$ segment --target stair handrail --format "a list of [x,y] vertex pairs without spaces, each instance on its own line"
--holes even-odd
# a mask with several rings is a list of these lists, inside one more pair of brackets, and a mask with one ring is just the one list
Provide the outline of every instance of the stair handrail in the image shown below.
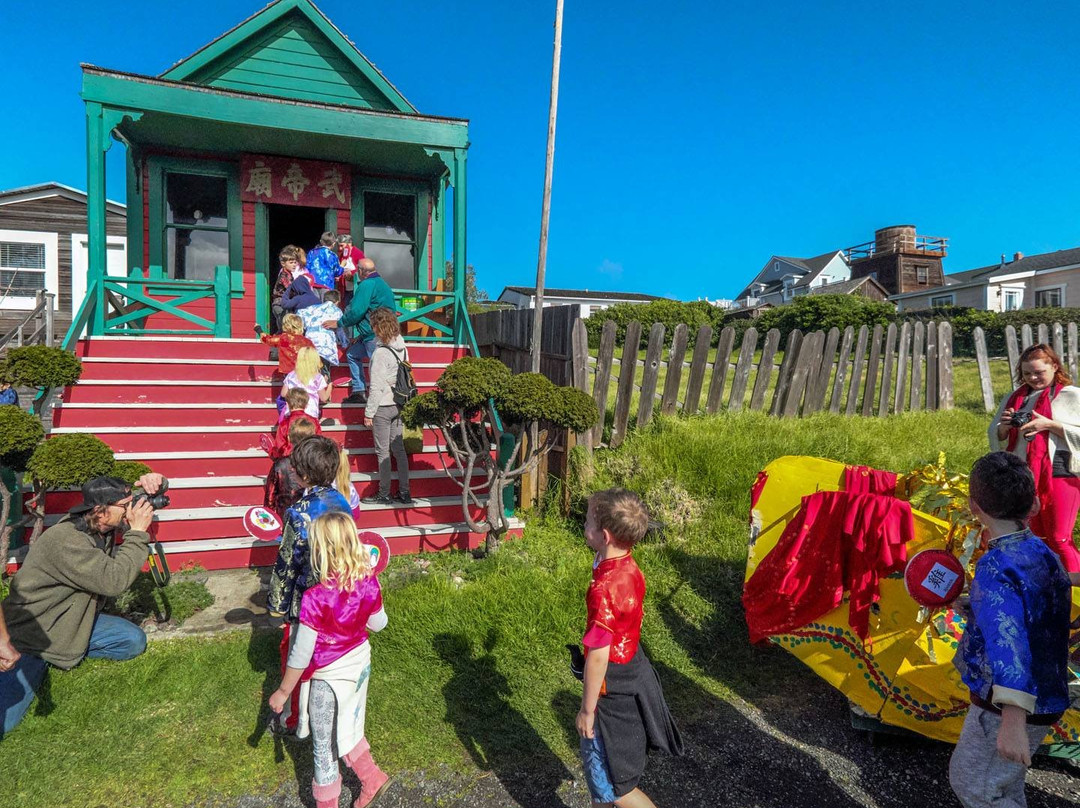
[[[51,347],[53,340],[53,319],[54,315],[53,302],[55,294],[40,290],[35,294],[36,304],[19,322],[0,337],[0,350],[4,349],[13,339],[19,347],[25,344],[43,344]],[[43,321],[27,339],[23,339],[23,329],[30,323],[38,317],[42,317]]]
[[100,281],[96,279],[90,283],[83,300],[73,319],[61,344],[62,349],[66,351],[73,350],[75,345],[87,330],[93,318],[96,306]]

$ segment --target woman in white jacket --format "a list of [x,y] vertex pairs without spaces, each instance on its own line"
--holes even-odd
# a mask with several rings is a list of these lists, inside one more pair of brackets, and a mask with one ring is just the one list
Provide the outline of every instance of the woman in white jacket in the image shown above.
[[[408,360],[408,354],[395,313],[392,309],[383,307],[371,313],[370,320],[376,341],[376,348],[370,358],[370,380],[365,416],[372,429],[379,470],[379,490],[376,496],[363,498],[362,502],[368,504],[411,503],[408,460],[404,445],[400,407],[395,403],[392,389],[396,380],[399,363]],[[391,452],[395,458],[399,483],[397,494],[391,497]]]
[[1031,531],[1041,537],[1058,555],[1068,572],[1080,572],[1080,556],[1073,541],[1073,531],[1080,505],[1080,390],[1072,385],[1053,347],[1037,343],[1022,351],[1016,370],[1018,388],[1003,399],[988,432],[990,450],[1006,450],[1025,460],[1034,475],[1041,510],[1030,521]]

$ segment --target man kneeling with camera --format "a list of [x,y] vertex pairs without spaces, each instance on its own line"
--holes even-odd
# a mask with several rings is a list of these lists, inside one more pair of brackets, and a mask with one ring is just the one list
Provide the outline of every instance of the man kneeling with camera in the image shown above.
[[[147,474],[139,479],[134,496],[131,486],[116,477],[97,477],[82,486],[83,503],[74,508],[54,526],[44,531],[29,549],[24,562],[11,581],[10,594],[2,604],[12,644],[21,655],[11,670],[0,672],[0,740],[21,721],[42,682],[48,664],[67,671],[87,657],[126,661],[144,652],[147,636],[139,627],[122,618],[100,613],[106,599],[120,595],[131,585],[148,558],[149,530],[155,509],[169,503],[163,494],[168,482],[161,474]],[[124,543],[115,544],[120,535]]]

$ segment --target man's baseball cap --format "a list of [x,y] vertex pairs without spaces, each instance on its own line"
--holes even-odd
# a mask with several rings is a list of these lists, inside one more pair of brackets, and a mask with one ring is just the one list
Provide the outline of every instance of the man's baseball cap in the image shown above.
[[122,479],[109,476],[102,476],[90,480],[82,486],[83,503],[68,510],[70,515],[77,515],[87,513],[96,507],[115,504],[126,497],[131,493],[131,487]]

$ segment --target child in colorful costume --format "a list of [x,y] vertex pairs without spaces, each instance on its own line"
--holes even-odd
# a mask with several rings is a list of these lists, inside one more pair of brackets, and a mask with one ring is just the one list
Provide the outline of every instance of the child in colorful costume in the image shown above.
[[298,737],[312,736],[314,764],[313,793],[318,808],[336,808],[342,785],[337,759],[341,756],[361,781],[361,792],[353,806],[360,808],[370,805],[386,787],[390,778],[374,763],[365,734],[366,696],[371,673],[369,632],[378,632],[387,625],[379,584],[371,571],[369,555],[364,551],[351,517],[340,513],[326,513],[311,524],[311,565],[321,582],[308,588],[303,596],[295,642],[290,651],[282,684],[268,699],[272,710],[280,714],[299,683],[300,687]]
[[327,290],[334,289],[343,272],[337,254],[334,250],[337,239],[335,233],[327,231],[323,233],[320,239],[320,243],[308,254],[307,269],[312,278],[312,288],[315,294],[322,300]]
[[668,709],[658,677],[639,642],[646,582],[632,555],[632,547],[646,535],[649,518],[645,506],[634,493],[621,489],[611,489],[593,494],[589,500],[585,530],[586,544],[596,553],[592,581],[586,596],[588,623],[582,642],[586,649],[581,707],[576,719],[584,772],[594,804],[618,805],[622,808],[649,808],[655,804],[637,787],[650,748],[682,756],[681,735]]
[[[352,518],[348,502],[333,486],[339,463],[339,447],[334,441],[322,436],[314,436],[302,441],[292,452],[291,460],[300,483],[305,486],[304,494],[297,503],[286,511],[282,538],[267,594],[267,607],[272,617],[285,618],[285,629],[281,646],[281,655],[283,671],[299,617],[304,592],[318,581],[317,571],[312,568],[309,549],[309,529],[312,522],[327,512],[343,513]],[[288,729],[295,726],[297,711],[295,703],[282,716]]]
[[287,510],[299,501],[305,488],[292,465],[291,456],[293,449],[304,439],[320,433],[320,426],[301,410],[289,419],[287,429],[284,424],[279,427],[276,437],[283,436],[280,453],[271,455],[273,463],[265,481],[264,492],[264,507],[274,512],[284,524]]
[[304,324],[302,318],[293,312],[284,315],[281,321],[281,333],[272,335],[265,334],[261,326],[255,325],[256,334],[264,344],[272,346],[278,353],[277,359],[278,365],[276,372],[283,375],[291,373],[295,369],[297,354],[301,348],[316,348],[315,344],[304,335]]
[[950,763],[950,785],[965,808],[1025,807],[1024,782],[1032,755],[1068,707],[1068,652],[1071,599],[1069,577],[1055,552],[1031,532],[1028,522],[1039,510],[1034,477],[1024,461],[1009,452],[994,452],[976,461],[970,476],[970,508],[990,535],[987,552],[977,562],[971,588],[971,612],[953,662],[971,693],[971,704]]

